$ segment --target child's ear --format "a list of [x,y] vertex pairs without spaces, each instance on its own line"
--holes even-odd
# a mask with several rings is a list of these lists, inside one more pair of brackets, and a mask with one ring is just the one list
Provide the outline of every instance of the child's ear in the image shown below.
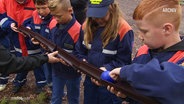
[[170,34],[174,31],[174,27],[173,24],[169,23],[165,23],[163,26],[163,30],[164,34]]

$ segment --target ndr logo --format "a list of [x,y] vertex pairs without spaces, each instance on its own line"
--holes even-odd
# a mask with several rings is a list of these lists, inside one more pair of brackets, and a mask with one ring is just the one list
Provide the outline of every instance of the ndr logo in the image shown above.
[[163,12],[170,12],[168,13],[172,12],[176,12],[176,8],[163,8]]

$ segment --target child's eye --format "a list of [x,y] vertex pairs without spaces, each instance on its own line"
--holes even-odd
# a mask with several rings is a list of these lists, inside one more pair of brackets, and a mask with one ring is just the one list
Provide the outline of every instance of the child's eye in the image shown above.
[[147,33],[149,31],[143,31],[143,33]]
[[140,32],[145,34],[146,32],[147,34],[148,30],[140,30]]

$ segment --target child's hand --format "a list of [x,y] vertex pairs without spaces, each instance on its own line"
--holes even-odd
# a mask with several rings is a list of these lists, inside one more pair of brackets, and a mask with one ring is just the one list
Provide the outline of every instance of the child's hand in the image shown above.
[[[78,73],[85,74],[79,70],[77,70]],[[87,63],[86,59],[83,59],[82,61]]]
[[101,70],[106,71],[106,68],[104,67],[100,67]]
[[102,86],[102,84],[97,80],[93,78],[91,78],[91,81],[98,86]]
[[32,38],[31,37],[31,42],[36,45],[39,45],[40,44],[36,39]]
[[11,23],[10,28],[11,26],[11,29],[15,32],[19,32],[17,28],[15,23]]
[[120,66],[120,68],[116,68],[111,71],[110,72],[109,74],[111,78],[114,78],[112,79],[117,80],[119,76],[121,68]]
[[124,94],[120,92],[115,89],[113,88],[115,87],[107,86],[107,90],[108,90],[112,93],[116,95],[118,97],[125,98],[128,97]]

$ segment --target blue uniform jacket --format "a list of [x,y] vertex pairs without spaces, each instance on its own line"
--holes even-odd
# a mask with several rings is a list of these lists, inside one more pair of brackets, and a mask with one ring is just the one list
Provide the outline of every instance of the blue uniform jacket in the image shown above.
[[[81,26],[76,20],[74,16],[71,21],[67,24],[66,25],[62,25],[63,28],[62,29],[60,24],[55,25],[57,26],[55,27],[51,30],[51,38],[54,43],[59,47],[71,54],[73,54],[75,50],[75,48],[74,48],[77,41],[79,37],[79,35],[81,32],[82,31]],[[52,65],[53,67],[53,74],[57,76],[58,75],[62,77],[67,79],[79,77],[80,75],[78,72],[71,67],[64,65],[60,63],[56,63]]]
[[84,44],[83,37],[85,36],[81,35],[79,41],[77,42],[76,49],[76,54],[79,59],[86,59],[88,63],[89,63],[99,68],[101,67],[105,67],[107,70],[111,70],[117,67],[120,67],[131,63],[131,58],[134,36],[133,32],[131,28],[127,22],[123,20],[124,21],[121,21],[123,25],[121,27],[116,38],[116,39],[110,41],[104,49],[102,46],[102,42],[100,34],[103,32],[104,28],[99,28],[94,34],[94,38],[92,42],[87,46],[89,46],[89,50]]
[[133,61],[133,64],[122,67],[121,71],[120,72],[120,76],[121,78],[126,80],[141,94],[152,97],[159,101],[162,104],[183,104],[184,102],[184,89],[183,91],[184,85],[184,40],[180,41],[182,42],[176,44],[161,52],[156,52],[156,50],[145,49],[146,46],[141,47],[138,52],[137,55]]
[[10,41],[7,35],[7,32],[3,30],[0,28],[0,42],[5,48],[9,49],[10,47]]
[[[0,42],[5,48],[9,48],[10,46],[10,41],[8,37],[7,32],[5,30],[1,29],[1,26],[0,29]],[[0,14],[0,21],[3,17],[2,14]]]
[[52,38],[51,37],[50,34],[51,36],[51,30],[56,26],[57,22],[54,18],[53,20],[53,16],[49,14],[45,17],[43,18],[40,17],[37,11],[38,10],[35,10],[32,15],[31,22],[31,24],[29,26],[33,31],[38,33],[48,39]]
[[[0,42],[5,48],[9,48],[10,47],[10,41],[7,34],[7,31],[4,30],[2,29],[1,29],[1,27],[0,27]],[[4,11],[2,7],[2,1],[0,2],[0,21],[1,21],[5,16],[3,15],[4,14]],[[1,22],[0,22],[1,23]],[[0,24],[1,25],[1,24]]]
[[38,12],[37,11],[36,9],[33,13],[31,20],[31,24],[30,26],[32,30],[38,33],[48,39],[50,38],[50,33],[51,29],[52,29],[56,26],[57,22],[53,20],[53,16],[49,14],[45,17],[44,18],[39,16]]

